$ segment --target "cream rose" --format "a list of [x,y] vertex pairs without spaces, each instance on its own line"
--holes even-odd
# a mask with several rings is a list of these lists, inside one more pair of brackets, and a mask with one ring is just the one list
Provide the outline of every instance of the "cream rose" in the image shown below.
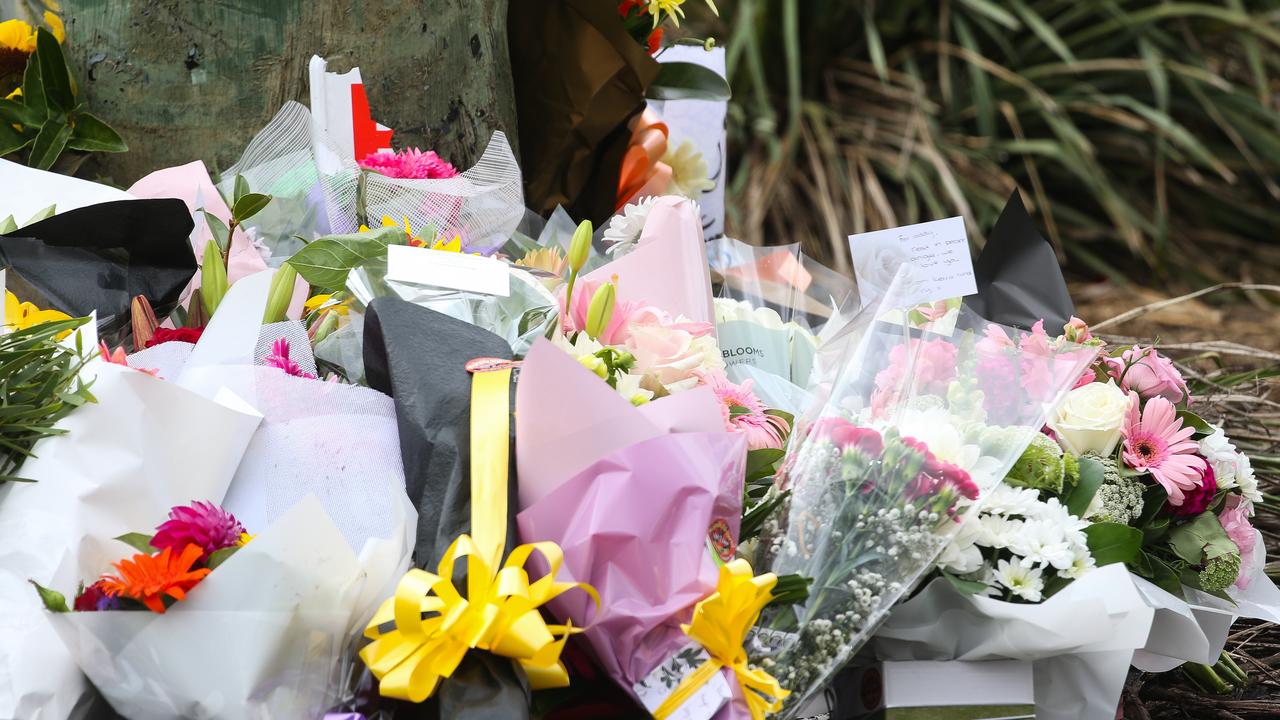
[[1131,403],[1130,396],[1112,382],[1103,383],[1091,383],[1070,391],[1050,418],[1049,424],[1064,449],[1077,455],[1092,452],[1105,456],[1111,455],[1120,439],[1122,426]]

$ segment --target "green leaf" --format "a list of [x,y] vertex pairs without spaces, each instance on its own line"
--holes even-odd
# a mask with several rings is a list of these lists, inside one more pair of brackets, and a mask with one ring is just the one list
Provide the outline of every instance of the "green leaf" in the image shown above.
[[1075,64],[1075,57],[1062,39],[1051,25],[1021,0],[1011,0],[1011,3],[1020,17],[1040,40],[1064,61],[1070,64]]
[[1169,530],[1170,522],[1170,518],[1166,516],[1162,516],[1152,520],[1151,522],[1141,528],[1143,535],[1143,546],[1151,546],[1163,539]]
[[250,192],[242,196],[235,201],[232,208],[232,216],[238,223],[246,220],[257,214],[271,202],[272,196],[263,194]]
[[1077,517],[1083,518],[1084,514],[1104,481],[1105,475],[1105,470],[1102,464],[1093,458],[1085,456],[1079,458],[1079,478],[1077,483],[1063,499],[1068,511]]
[[201,211],[204,217],[216,244],[220,250],[227,251],[229,247],[229,229],[226,223],[216,216],[202,209]]
[[1021,29],[1021,25],[1015,17],[996,3],[985,0],[960,0],[960,3],[968,7],[978,14],[985,16],[1009,29],[1015,31]]
[[40,77],[47,104],[51,107],[65,113],[71,111],[75,104],[75,99],[65,58],[60,44],[50,32],[41,27],[37,29],[37,48],[36,53],[40,59]]
[[1143,492],[1143,512],[1133,525],[1137,527],[1143,527],[1151,523],[1167,503],[1168,496],[1161,486],[1153,484],[1145,488]]
[[747,452],[746,479],[748,481],[773,475],[776,470],[776,464],[785,456],[785,451],[781,449],[767,448],[761,448]]
[[23,78],[22,89],[22,103],[34,114],[36,119],[30,124],[40,126],[49,115],[41,75],[39,53],[33,53],[29,58]]
[[18,229],[14,216],[10,215],[9,216],[0,221],[0,235],[6,235],[12,233]]
[[7,124],[16,124],[26,126],[38,126],[43,123],[44,115],[29,107],[19,99],[0,99],[0,119]]
[[28,580],[35,588],[45,608],[51,612],[64,613],[70,612],[65,596],[61,593],[51,589],[42,586],[34,580]]
[[1084,529],[1090,552],[1098,566],[1116,563],[1125,563],[1132,562],[1140,551],[1142,540],[1142,533],[1135,528],[1118,523],[1104,522],[1091,525]]
[[250,187],[246,178],[242,175],[237,175],[234,182],[233,204],[239,202],[241,198],[250,192]]
[[51,118],[45,121],[33,143],[27,165],[43,170],[48,170],[62,153],[72,133],[71,128],[58,119]]
[[86,152],[124,152],[128,150],[128,146],[117,132],[96,116],[86,112],[80,112],[75,115],[72,136],[68,143],[68,147],[75,150]]
[[373,258],[385,257],[387,244],[403,241],[404,229],[395,226],[380,228],[363,233],[322,237],[308,244],[287,260],[312,287],[329,290],[338,290],[344,287],[350,270]]
[[31,143],[34,138],[16,130],[8,121],[0,120],[0,157],[19,151]]
[[660,100],[695,99],[726,101],[731,97],[731,91],[726,80],[716,72],[701,65],[685,62],[660,63],[656,78],[651,84],[646,94],[648,98]]
[[22,227],[28,226],[51,217],[56,213],[56,203],[46,207],[29,217]]
[[1190,565],[1198,567],[1209,559],[1233,553],[1238,553],[1238,549],[1223,528],[1217,516],[1210,511],[1199,514],[1189,522],[1173,527],[1169,532],[1169,546],[1178,557]]
[[154,536],[142,533],[132,532],[114,538],[145,554],[154,554],[158,549],[150,544]]
[[1176,596],[1181,596],[1181,582],[1180,573],[1163,560],[1154,556],[1148,556],[1153,572],[1152,582],[1166,591]]
[[232,546],[221,548],[210,555],[207,562],[207,567],[211,570],[215,569],[235,554],[241,548],[238,546]]
[[1182,421],[1184,425],[1195,429],[1195,436],[1206,436],[1212,434],[1214,430],[1212,426],[1198,415],[1188,410],[1178,410],[1177,417]]
[[964,595],[969,596],[978,595],[983,593],[988,589],[988,585],[984,582],[963,579],[945,570],[940,570],[941,575],[958,591]]

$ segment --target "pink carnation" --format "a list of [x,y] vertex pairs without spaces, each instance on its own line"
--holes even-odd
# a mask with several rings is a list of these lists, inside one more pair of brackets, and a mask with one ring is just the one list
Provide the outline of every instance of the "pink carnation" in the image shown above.
[[158,550],[169,548],[180,550],[191,543],[203,548],[205,558],[218,550],[237,545],[245,529],[231,513],[210,502],[196,501],[190,505],[174,507],[169,511],[169,519],[159,526],[150,544]]
[[827,439],[842,450],[853,448],[871,457],[879,457],[883,450],[883,438],[875,429],[860,427],[842,418],[833,416],[823,418],[816,422],[810,431],[813,437],[819,439]]
[[1248,519],[1252,503],[1240,496],[1233,494],[1228,497],[1225,509],[1219,516],[1219,521],[1229,537],[1238,548],[1241,560],[1239,575],[1234,586],[1241,590],[1245,590],[1250,582],[1256,548],[1255,531]]
[[1194,516],[1203,512],[1212,504],[1218,488],[1215,475],[1211,465],[1206,461],[1203,468],[1200,472],[1200,487],[1185,491],[1183,503],[1179,506],[1168,505],[1167,508],[1172,515],[1186,517]]
[[455,167],[441,158],[433,151],[423,152],[416,148],[411,148],[394,153],[382,152],[371,153],[359,161],[359,167],[374,171],[392,178],[407,179],[442,179],[455,177],[459,174]]
[[1125,350],[1120,357],[1104,358],[1110,373],[1123,389],[1135,392],[1145,401],[1155,397],[1162,397],[1175,404],[1189,398],[1189,393],[1184,379],[1170,360],[1160,355],[1154,347],[1148,348],[1134,346]]

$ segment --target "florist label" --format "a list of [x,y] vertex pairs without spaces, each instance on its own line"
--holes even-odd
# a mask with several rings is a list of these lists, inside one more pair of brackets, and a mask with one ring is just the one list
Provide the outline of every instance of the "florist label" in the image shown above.
[[790,363],[789,340],[787,330],[766,328],[752,322],[735,320],[717,324],[717,331],[723,360],[726,366],[750,365],[780,377],[790,377]]
[[509,274],[504,264],[497,260],[482,256],[400,245],[389,245],[388,250],[388,268],[386,276],[388,280],[505,297],[510,293]]
[[962,216],[849,236],[850,247],[861,301],[864,306],[879,302],[890,288],[895,275],[902,266],[909,265],[913,271],[902,290],[905,294],[894,306],[905,307],[970,295],[977,292],[975,275]]

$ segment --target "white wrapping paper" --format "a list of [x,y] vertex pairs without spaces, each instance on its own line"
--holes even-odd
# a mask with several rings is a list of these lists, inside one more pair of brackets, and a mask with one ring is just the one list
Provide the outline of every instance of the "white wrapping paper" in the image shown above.
[[[346,644],[348,631],[372,611],[383,588],[370,588],[369,561],[397,561],[406,554],[405,537],[370,545],[363,556],[357,557],[315,497],[309,496],[285,513],[162,615],[139,610],[49,614],[49,619],[69,651],[117,712],[134,720],[167,720],[177,718],[289,720],[320,717],[333,697],[332,673]],[[96,568],[84,564],[80,574],[90,577]]]
[[897,607],[875,636],[874,647],[877,657],[887,660],[976,660],[1015,659],[1033,662],[1037,717],[1041,720],[1113,720],[1133,651],[1145,644],[1154,614],[1122,565],[1110,565],[1089,573],[1043,603],[1031,605],[1010,603],[986,597],[963,595],[942,578],[934,581],[913,599]]
[[155,525],[171,507],[198,498],[221,499],[261,418],[234,409],[138,371],[94,359],[82,372],[96,378],[91,390],[99,402],[77,409],[58,424],[67,434],[43,439],[33,448],[37,456],[23,465],[23,475],[38,482],[0,485],[0,619],[0,717],[39,720],[66,717],[86,687],[78,667],[45,619],[46,612],[27,579],[55,588],[74,589],[81,578],[77,568],[96,558],[94,542]]

